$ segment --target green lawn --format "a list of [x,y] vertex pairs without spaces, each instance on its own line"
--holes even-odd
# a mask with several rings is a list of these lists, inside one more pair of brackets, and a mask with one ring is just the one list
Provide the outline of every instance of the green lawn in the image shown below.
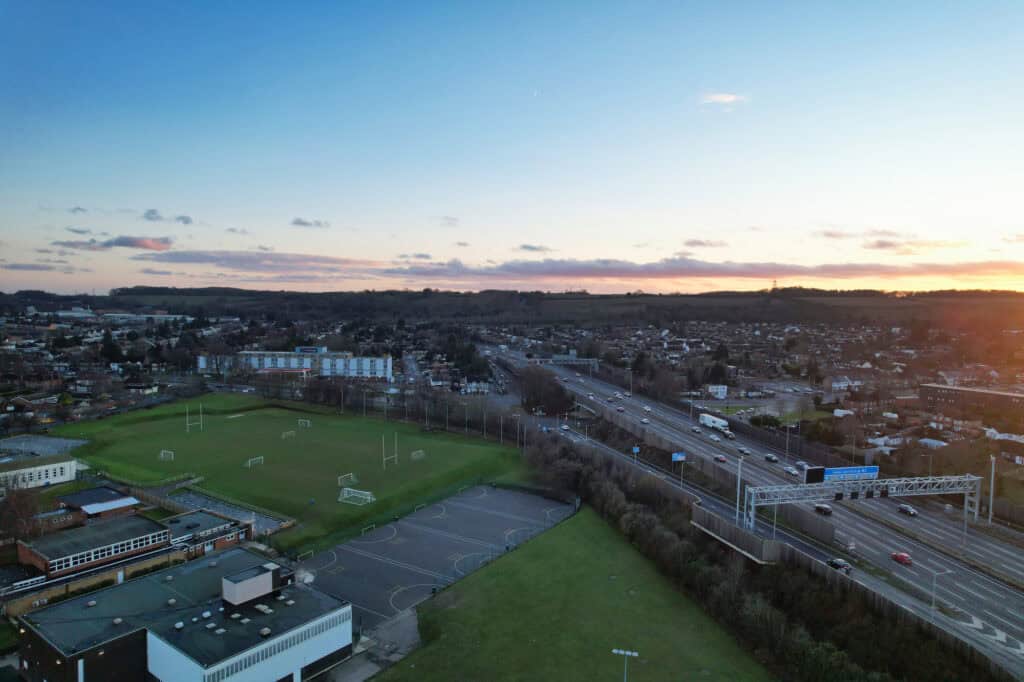
[[[202,397],[206,429],[186,434],[184,424],[185,402],[97,421],[70,424],[55,431],[55,435],[87,438],[90,442],[75,452],[97,470],[141,482],[156,482],[187,471],[205,477],[202,488],[298,519],[299,527],[274,537],[281,546],[292,546],[416,501],[436,491],[477,477],[491,479],[523,469],[517,450],[477,438],[422,430],[419,425],[337,414],[324,410],[271,408],[254,396],[220,394]],[[374,492],[378,502],[361,507],[337,502],[339,474],[356,473],[356,488]],[[397,433],[399,464],[382,467],[382,445],[389,455],[394,452]],[[160,450],[174,450],[174,461],[159,461]],[[245,468],[247,459],[264,456],[263,464]],[[301,428],[296,424],[300,417],[312,420],[312,428]],[[199,399],[187,402],[195,419]],[[422,450],[427,456],[414,462],[410,453]],[[285,431],[295,431],[294,438],[281,439]]]
[[759,681],[773,677],[696,605],[679,592],[653,566],[589,508],[423,604],[419,610],[423,647],[377,678],[385,682],[411,681],[514,680],[613,680],[622,674],[623,659],[610,653],[613,648],[626,648],[640,652],[630,663],[630,681],[660,680]]

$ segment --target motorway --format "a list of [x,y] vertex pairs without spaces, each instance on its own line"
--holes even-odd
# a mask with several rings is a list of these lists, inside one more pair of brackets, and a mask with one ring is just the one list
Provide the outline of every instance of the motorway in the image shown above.
[[[895,511],[901,501],[893,498],[834,503],[832,518],[841,547],[854,542],[854,557],[875,567],[871,570],[855,572],[857,580],[896,599],[909,609],[927,612],[929,607],[885,580],[888,575],[911,584],[930,595],[935,574],[936,601],[956,616],[952,617],[936,612],[936,620],[950,631],[977,644],[1016,675],[1024,679],[1024,594],[1007,584],[984,575],[956,556],[959,551],[1016,579],[1023,579],[1024,550],[968,528],[966,550],[960,550],[964,535],[961,512],[950,515],[923,505],[915,518]],[[619,415],[628,418],[629,429],[641,437],[646,429],[666,439],[682,451],[710,458],[723,453],[728,459],[721,466],[736,472],[739,460],[738,446],[748,447],[755,455],[743,459],[743,481],[757,485],[793,484],[797,479],[784,473],[782,467],[789,464],[780,452],[780,463],[774,464],[764,460],[765,445],[738,436],[735,441],[712,442],[706,428],[700,436],[690,429],[696,425],[685,412],[639,397],[614,399],[620,388],[589,377],[576,377],[576,370],[548,365],[582,404],[596,409],[623,408]],[[856,507],[871,504],[871,511],[898,527],[893,528],[857,512]],[[897,530],[905,527],[943,547],[941,552]],[[890,557],[892,552],[909,552],[914,566],[897,565]],[[526,359],[513,352],[501,353],[507,361],[522,365]]]

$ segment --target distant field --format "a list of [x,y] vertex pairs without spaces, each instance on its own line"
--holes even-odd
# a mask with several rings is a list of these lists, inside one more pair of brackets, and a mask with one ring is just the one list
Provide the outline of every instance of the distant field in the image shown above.
[[[491,478],[513,474],[523,467],[515,449],[463,435],[423,432],[419,426],[377,419],[337,415],[327,411],[306,411],[302,404],[293,409],[266,406],[263,400],[254,396],[215,394],[187,402],[196,419],[200,401],[205,411],[205,431],[185,433],[185,401],[102,420],[68,425],[55,430],[56,435],[83,437],[91,442],[74,452],[99,471],[149,484],[187,471],[205,477],[202,486],[211,491],[296,518],[301,526],[277,536],[278,542],[290,546],[414,501],[437,490],[474,477]],[[338,502],[338,475],[353,472],[359,481],[353,487],[374,492],[378,502],[360,507]],[[398,438],[399,464],[382,468],[382,444],[389,455],[395,451],[395,433]],[[174,450],[174,461],[159,461],[160,450]],[[262,455],[264,463],[247,469],[244,462]],[[421,449],[427,456],[414,462],[409,454]],[[312,420],[312,428],[298,427],[299,418]],[[295,437],[283,440],[281,433],[294,430]]]
[[622,675],[623,659],[610,653],[613,648],[628,648],[641,654],[629,662],[630,681],[696,680],[757,682],[774,678],[698,607],[679,592],[644,558],[594,512],[585,507],[579,514],[453,586],[419,608],[420,630],[427,644],[377,678],[383,682],[473,680],[618,680]]

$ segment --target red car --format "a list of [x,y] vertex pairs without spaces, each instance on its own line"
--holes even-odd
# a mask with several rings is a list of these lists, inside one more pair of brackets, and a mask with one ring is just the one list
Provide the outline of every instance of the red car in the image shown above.
[[906,566],[912,566],[913,564],[912,560],[909,554],[905,552],[893,552],[890,557],[896,562]]
[[727,458],[723,455],[721,454],[717,454],[714,456],[714,460],[718,462],[723,463],[727,462]]

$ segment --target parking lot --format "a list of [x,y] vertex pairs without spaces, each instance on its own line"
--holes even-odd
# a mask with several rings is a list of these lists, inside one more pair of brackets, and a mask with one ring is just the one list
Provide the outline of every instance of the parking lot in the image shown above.
[[297,566],[300,579],[310,581],[321,590],[353,603],[356,628],[368,629],[429,597],[434,591],[447,586],[571,515],[574,510],[572,505],[521,492],[478,486],[466,490],[440,503],[424,507],[393,523],[367,529],[362,536],[306,559]]

